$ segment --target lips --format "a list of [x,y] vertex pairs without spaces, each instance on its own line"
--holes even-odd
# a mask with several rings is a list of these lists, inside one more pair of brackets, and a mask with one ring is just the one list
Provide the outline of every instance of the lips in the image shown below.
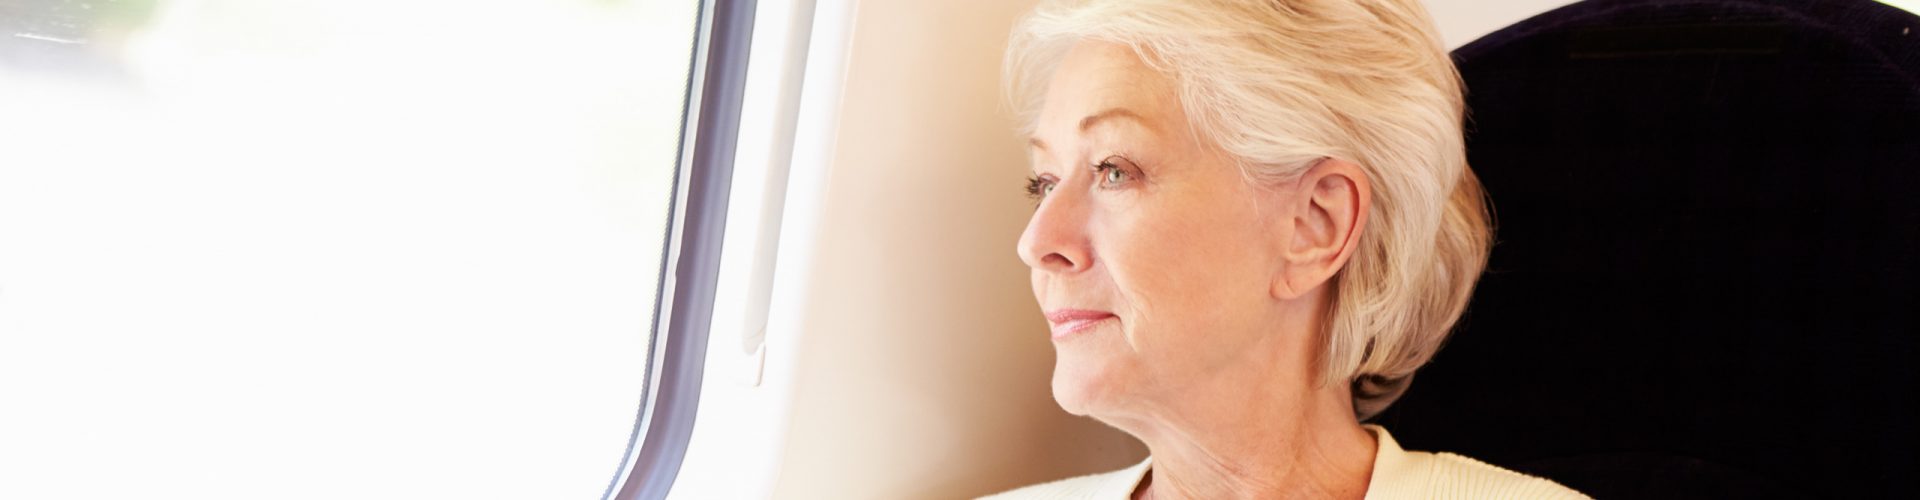
[[1117,318],[1113,313],[1103,311],[1072,309],[1058,309],[1045,313],[1051,328],[1051,337],[1055,340],[1059,340],[1087,330],[1105,321]]

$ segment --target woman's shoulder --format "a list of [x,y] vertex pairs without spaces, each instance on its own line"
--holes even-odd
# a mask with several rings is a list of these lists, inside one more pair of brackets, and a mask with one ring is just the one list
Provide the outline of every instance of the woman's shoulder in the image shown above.
[[1548,479],[1528,475],[1452,453],[1430,453],[1432,472],[1428,488],[1430,492],[1458,492],[1465,498],[1585,499],[1591,498],[1586,495]]
[[1151,459],[1149,459],[1127,468],[1108,472],[1091,474],[1027,486],[984,497],[979,500],[1037,500],[1060,499],[1100,499],[1123,500],[1129,498],[1133,490],[1138,484]]
[[1378,445],[1373,477],[1367,499],[1421,498],[1426,499],[1461,498],[1570,499],[1588,499],[1586,495],[1545,478],[1530,476],[1467,457],[1450,453],[1434,453],[1402,450],[1385,429],[1369,425],[1368,429],[1374,432]]

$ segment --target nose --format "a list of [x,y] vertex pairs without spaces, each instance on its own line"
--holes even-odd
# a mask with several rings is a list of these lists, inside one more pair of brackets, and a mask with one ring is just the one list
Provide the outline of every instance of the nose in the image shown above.
[[1092,263],[1092,254],[1087,235],[1089,207],[1083,197],[1074,196],[1063,188],[1044,198],[1032,216],[1019,241],[1017,250],[1022,260],[1033,270],[1059,274],[1072,274],[1087,269]]

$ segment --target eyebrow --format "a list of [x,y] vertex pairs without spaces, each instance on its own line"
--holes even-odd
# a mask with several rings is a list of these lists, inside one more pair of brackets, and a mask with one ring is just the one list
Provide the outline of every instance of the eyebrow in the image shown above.
[[[1112,118],[1128,118],[1143,125],[1147,123],[1145,118],[1130,109],[1116,107],[1103,110],[1087,116],[1081,119],[1078,126],[1079,131],[1083,133],[1102,121]],[[1041,149],[1047,149],[1046,144],[1037,137],[1030,137],[1031,146]]]

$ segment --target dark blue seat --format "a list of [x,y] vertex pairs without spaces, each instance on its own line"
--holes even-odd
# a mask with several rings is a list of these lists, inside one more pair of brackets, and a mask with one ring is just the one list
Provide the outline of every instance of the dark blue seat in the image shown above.
[[1920,322],[1920,17],[1870,1],[1619,0],[1580,2],[1502,29],[1454,52],[1469,91],[1468,153],[1492,200],[1498,233],[1490,264],[1459,330],[1396,405],[1376,419],[1410,448],[1453,451],[1555,480],[1602,498],[1716,498],[1727,497],[1920,498],[1916,440]]

